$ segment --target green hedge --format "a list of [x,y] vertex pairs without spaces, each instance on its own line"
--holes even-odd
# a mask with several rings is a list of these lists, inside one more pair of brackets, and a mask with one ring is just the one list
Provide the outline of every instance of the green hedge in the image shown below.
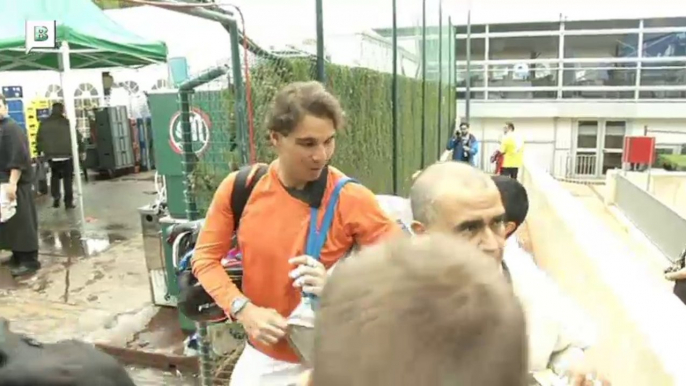
[[657,165],[667,170],[680,171],[686,171],[686,155],[681,154],[667,154],[665,155],[659,155],[657,158]]
[[[346,128],[337,138],[337,148],[332,164],[347,174],[359,180],[379,195],[393,192],[392,158],[393,151],[392,130],[392,75],[363,68],[354,68],[327,63],[326,72],[328,89],[339,99],[346,114]],[[399,143],[398,156],[401,193],[406,194],[411,182],[411,175],[422,166],[422,156],[425,165],[435,162],[447,140],[450,123],[444,117],[439,128],[439,105],[441,105],[441,117],[449,116],[446,101],[451,90],[449,86],[444,86],[442,102],[438,99],[439,82],[427,81],[425,85],[424,121],[425,129],[425,148],[422,152],[422,81],[401,76],[398,83],[399,103]],[[251,86],[253,119],[258,161],[268,162],[275,158],[267,138],[264,121],[274,95],[289,82],[313,80],[315,72],[313,61],[300,59],[274,61],[265,58],[251,70]],[[214,187],[225,175],[225,170],[218,170],[200,159],[193,179],[208,182],[204,184],[194,184],[194,193],[204,198],[199,203],[203,210]],[[209,176],[216,171],[219,176]]]

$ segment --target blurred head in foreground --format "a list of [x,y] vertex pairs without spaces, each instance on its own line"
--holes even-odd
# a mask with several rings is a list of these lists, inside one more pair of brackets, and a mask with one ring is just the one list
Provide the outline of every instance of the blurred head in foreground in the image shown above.
[[527,378],[527,344],[524,318],[519,304],[497,267],[476,248],[465,241],[441,234],[391,240],[365,250],[339,265],[325,287],[317,317],[314,360],[310,382],[311,386],[398,386],[435,385],[524,386]]

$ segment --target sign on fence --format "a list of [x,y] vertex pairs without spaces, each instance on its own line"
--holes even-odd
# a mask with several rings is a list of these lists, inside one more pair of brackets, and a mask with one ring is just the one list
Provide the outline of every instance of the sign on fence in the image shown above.
[[[209,143],[211,127],[212,123],[209,115],[199,108],[193,108],[191,112],[190,121],[192,142],[194,151],[196,155],[201,155],[207,148]],[[177,111],[172,117],[170,121],[169,132],[169,141],[173,151],[178,154],[183,154],[182,144],[183,140],[182,135],[182,126],[180,118],[181,112]]]

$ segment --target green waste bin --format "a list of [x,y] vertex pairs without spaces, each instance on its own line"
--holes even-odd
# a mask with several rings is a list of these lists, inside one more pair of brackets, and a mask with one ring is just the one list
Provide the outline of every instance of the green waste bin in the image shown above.
[[[230,172],[230,162],[235,159],[236,149],[235,143],[234,104],[230,93],[224,89],[215,91],[196,91],[192,97],[191,125],[193,148],[198,158],[197,167],[210,168],[211,174],[222,177]],[[148,99],[151,112],[155,159],[158,173],[165,177],[167,200],[170,215],[175,218],[185,218],[184,177],[182,162],[182,136],[178,97],[177,93],[161,92],[150,94]],[[204,209],[205,202],[201,202],[201,210]]]

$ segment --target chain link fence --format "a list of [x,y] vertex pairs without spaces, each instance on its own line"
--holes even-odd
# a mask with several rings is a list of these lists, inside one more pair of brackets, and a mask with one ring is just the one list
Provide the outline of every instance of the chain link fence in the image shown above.
[[[174,81],[176,90],[149,94],[149,102],[157,144],[165,149],[156,151],[158,172],[165,178],[168,212],[173,219],[195,220],[203,217],[219,184],[231,172],[246,164],[272,161],[275,156],[267,139],[264,121],[274,95],[284,86],[295,81],[319,80],[340,100],[346,115],[346,127],[337,138],[336,154],[332,164],[379,194],[404,194],[408,191],[413,173],[436,160],[445,146],[455,119],[455,48],[454,29],[439,0],[384,1],[378,2],[325,2],[323,8],[323,34],[316,34],[316,1],[293,1],[266,5],[241,2],[238,7],[206,4],[196,9],[186,7],[185,12],[223,24],[226,36],[207,36],[219,44],[230,45],[232,58]],[[245,342],[245,335],[239,324],[195,325],[196,333],[189,339],[199,359],[199,374],[175,379],[174,384],[226,385]],[[153,384],[156,375],[137,371],[134,375],[144,384]],[[193,329],[192,323],[181,315],[183,329]],[[269,15],[281,15],[277,26]],[[318,62],[324,64],[322,74]]]

